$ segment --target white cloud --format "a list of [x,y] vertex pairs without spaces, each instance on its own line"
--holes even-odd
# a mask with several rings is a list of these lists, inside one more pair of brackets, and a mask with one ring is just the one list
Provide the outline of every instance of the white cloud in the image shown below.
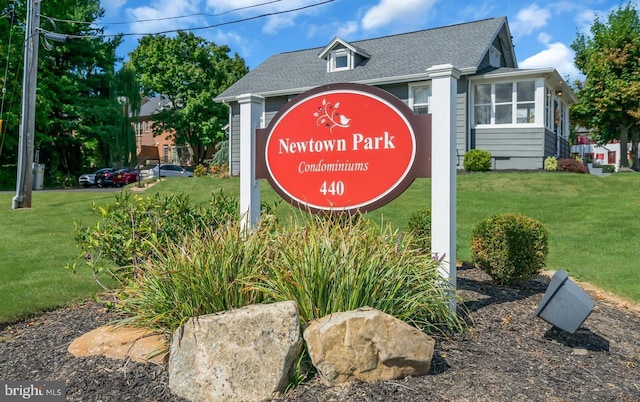
[[267,18],[261,32],[268,34],[276,34],[279,30],[294,26],[295,26],[295,16],[291,14],[282,14],[280,15],[274,15]]
[[595,11],[589,9],[582,11],[576,15],[575,20],[579,32],[583,34],[589,34],[590,28],[594,21],[597,14]]
[[323,25],[311,24],[305,25],[304,31],[306,39],[321,38],[326,41],[327,41],[337,36],[346,40],[352,40],[359,30],[359,25],[358,21],[352,20],[346,21],[332,21]]
[[538,36],[538,41],[544,44],[549,44],[547,43],[551,42],[551,35],[545,32],[541,32]]
[[282,5],[281,4],[273,3],[261,5],[261,3],[266,3],[267,1],[262,2],[254,0],[207,0],[207,8],[218,13],[226,12],[231,10],[244,9],[239,11],[247,11],[252,9],[269,12],[281,9]]
[[516,36],[523,36],[531,34],[532,32],[545,26],[546,26],[547,22],[551,16],[551,13],[546,9],[538,7],[535,3],[528,7],[519,11],[514,22],[510,24],[512,33]]
[[111,1],[102,2],[101,5],[105,12],[105,17],[110,18],[113,16],[117,16],[119,11],[122,6],[124,6],[127,1],[128,0],[109,0]]
[[579,78],[579,72],[573,63],[574,57],[573,51],[563,43],[556,42],[548,44],[546,49],[518,63],[519,67],[527,69],[546,68],[555,68],[564,79],[568,76],[570,81]]
[[379,3],[368,10],[362,19],[362,27],[366,30],[373,30],[387,26],[401,20],[405,30],[407,26],[423,23],[428,13],[437,0],[380,0]]
[[145,6],[133,8],[129,8],[125,11],[130,20],[142,22],[130,23],[131,32],[140,33],[154,33],[191,27],[202,22],[202,18],[195,16],[180,18],[169,19],[167,18],[191,15],[199,13],[200,0],[188,0],[184,1],[164,0],[159,0],[154,2],[149,6]]
[[302,10],[290,12],[291,10],[311,5],[308,0],[289,0],[285,2],[274,2],[251,0],[207,0],[207,8],[218,14],[223,13],[229,13],[230,19],[245,18],[249,16],[254,16],[273,13],[283,13],[269,16],[265,18],[265,23],[262,28],[262,32],[268,34],[275,34],[282,30],[296,25],[296,19],[303,15],[312,15],[318,13],[324,6],[304,8]]
[[254,47],[259,45],[252,39],[248,39],[234,32],[230,31],[217,30],[211,37],[213,42],[217,45],[228,45],[231,50],[231,54],[236,53],[246,58],[251,55]]
[[490,2],[474,2],[459,10],[458,14],[463,21],[477,20],[488,17],[494,13],[494,5]]
[[347,21],[339,26],[339,28],[338,28],[335,36],[339,36],[341,38],[345,39],[350,37],[350,35],[358,31],[358,22],[354,21]]

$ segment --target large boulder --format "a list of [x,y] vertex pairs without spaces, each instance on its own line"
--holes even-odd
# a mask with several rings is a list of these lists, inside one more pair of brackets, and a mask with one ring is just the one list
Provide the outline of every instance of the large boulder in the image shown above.
[[194,401],[257,401],[270,400],[284,391],[289,381],[289,375],[301,352],[303,343],[300,331],[300,321],[297,303],[290,301],[263,305],[252,305],[235,310],[192,318],[181,327],[174,332],[171,343],[169,362],[169,386],[172,392],[181,397]]
[[107,325],[95,329],[77,338],[68,346],[68,352],[77,357],[83,357],[97,355],[101,355],[115,359],[123,359],[128,358],[137,362],[148,362],[161,363],[165,360],[168,343],[166,338],[160,334],[145,329],[126,327],[120,327],[111,325]]
[[369,382],[402,378],[408,376],[416,376],[425,375],[429,372],[435,344],[434,339],[421,331],[392,316],[372,308],[366,307],[349,312],[335,313],[314,321],[304,330],[304,337],[312,361],[325,383],[336,384],[358,380]]

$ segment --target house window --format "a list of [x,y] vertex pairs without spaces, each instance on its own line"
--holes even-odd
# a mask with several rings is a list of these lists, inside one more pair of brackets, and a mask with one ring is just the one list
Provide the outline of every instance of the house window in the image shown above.
[[192,163],[191,159],[192,155],[191,154],[191,150],[189,146],[187,144],[184,148],[183,155],[184,164],[187,165],[191,165]]
[[141,125],[141,123],[139,122],[137,122],[135,127],[136,133],[136,134],[138,137],[142,136]]
[[347,49],[338,49],[331,52],[329,56],[329,71],[332,72],[352,69],[352,61],[350,53]]
[[554,121],[554,131],[558,136],[562,136],[563,126],[563,116],[562,105],[558,100],[554,100],[553,104],[554,106],[554,111],[553,115]]
[[492,106],[491,95],[491,84],[481,84],[475,86],[474,96],[475,102],[474,110],[475,120],[476,124],[491,124],[491,110]]
[[499,50],[492,46],[489,50],[489,62],[491,66],[496,67],[500,67],[501,65],[501,54]]
[[535,94],[536,90],[535,81],[508,82],[489,84],[478,84],[474,86],[474,116],[476,125],[491,124],[499,125],[506,124],[527,124],[535,122]]
[[168,163],[169,161],[169,147],[166,143],[164,146],[163,144],[163,161],[164,163]]
[[524,81],[522,82],[517,82],[517,106],[516,113],[517,123],[534,123],[535,117],[535,81]]
[[431,89],[430,85],[426,84],[419,84],[417,85],[410,85],[410,95],[409,104],[410,106],[416,114],[425,114],[429,113],[429,102],[431,94]]
[[512,123],[513,93],[513,83],[499,83],[495,85],[495,124],[508,124]]
[[614,151],[608,151],[608,163],[611,164],[616,164],[616,152]]
[[176,164],[180,164],[180,162],[179,157],[181,153],[180,150],[180,146],[173,146],[171,149],[171,162],[169,163]]
[[547,128],[552,129],[553,127],[553,115],[551,111],[552,109],[552,92],[548,87],[544,89],[546,89],[545,104],[545,124]]

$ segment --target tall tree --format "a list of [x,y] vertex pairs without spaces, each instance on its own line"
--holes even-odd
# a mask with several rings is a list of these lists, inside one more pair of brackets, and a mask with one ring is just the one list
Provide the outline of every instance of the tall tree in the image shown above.
[[[576,92],[579,102],[571,111],[577,120],[592,130],[598,143],[605,143],[615,139],[619,139],[621,148],[620,167],[629,167],[627,153],[629,133],[632,132],[632,149],[638,149],[637,143],[638,139],[637,129],[640,125],[640,20],[637,10],[629,3],[624,7],[620,6],[610,14],[605,22],[596,17],[590,29],[590,35],[579,34],[571,46],[575,53],[575,64],[586,77],[584,83],[578,83]],[[638,167],[637,150],[634,156],[634,166]]]
[[121,42],[120,37],[106,39],[102,36],[104,29],[88,25],[104,15],[98,0],[49,0],[42,3],[42,14],[52,16],[59,20],[72,21],[57,24],[58,32],[70,35],[71,39],[63,44],[57,44],[49,51],[42,52],[39,79],[39,89],[42,93],[42,105],[39,97],[38,123],[48,125],[40,127],[40,140],[35,143],[61,172],[77,174],[82,165],[128,165],[135,159],[135,135],[131,127],[123,123],[128,117],[120,103],[115,68],[117,62],[116,49]]
[[[87,166],[119,164],[130,164],[135,157],[135,135],[127,117],[131,110],[125,110],[120,101],[122,96],[132,92],[124,87],[123,80],[129,80],[130,85],[135,85],[135,76],[124,72],[117,74],[114,69],[117,62],[116,49],[121,42],[121,37],[104,38],[104,30],[91,24],[103,15],[99,0],[48,0],[41,2],[40,26],[43,30],[54,31],[67,36],[69,40],[64,43],[51,42],[40,37],[36,108],[36,126],[34,142],[34,149],[39,151],[40,161],[47,165],[47,177],[59,179],[66,175],[76,176]],[[15,169],[20,115],[20,94],[22,90],[22,57],[27,1],[11,1],[9,9],[14,10],[18,23],[13,26],[12,36],[19,49],[12,51],[9,70],[14,74],[6,84],[9,91],[17,93],[6,117],[6,135],[0,155],[0,169],[5,165],[5,178],[11,169]],[[0,50],[8,44],[7,20],[0,19]],[[130,103],[140,102],[138,93],[132,97]]]
[[0,108],[0,118],[3,122],[0,132],[0,188],[9,188],[15,185],[15,168],[17,156],[18,138],[18,131],[20,122],[21,104],[21,87],[24,32],[24,21],[21,21],[18,6],[15,1],[0,4],[0,58],[1,64],[0,89],[1,93]]
[[129,56],[129,62],[138,74],[143,92],[147,96],[166,96],[170,103],[169,107],[154,116],[153,132],[156,136],[164,132],[172,133],[175,144],[189,144],[193,150],[196,161],[201,162],[205,157],[207,149],[225,138],[223,128],[228,122],[228,111],[225,106],[213,101],[215,97],[248,72],[244,60],[237,55],[229,56],[230,48],[224,45],[219,46],[191,33],[179,32],[172,38],[163,35],[147,36],[141,38],[137,47]]

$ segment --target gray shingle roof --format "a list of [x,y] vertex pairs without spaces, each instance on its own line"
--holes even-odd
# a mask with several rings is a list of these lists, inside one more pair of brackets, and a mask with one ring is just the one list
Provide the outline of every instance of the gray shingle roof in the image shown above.
[[166,97],[162,96],[155,96],[157,97],[150,98],[147,102],[142,105],[139,113],[139,117],[148,117],[163,109],[167,105],[171,103]]
[[342,82],[372,82],[381,83],[398,81],[400,77],[417,76],[421,75],[426,78],[426,69],[434,65],[451,64],[464,72],[471,73],[476,71],[490,46],[506,22],[505,16],[472,22],[401,34],[366,40],[349,42],[355,47],[364,51],[371,56],[364,64],[347,71],[327,72],[327,61],[318,57],[324,47],[277,54],[270,57],[218,96],[217,100],[231,100],[239,95],[247,93],[262,95],[274,93],[297,93],[302,90],[321,85]]

